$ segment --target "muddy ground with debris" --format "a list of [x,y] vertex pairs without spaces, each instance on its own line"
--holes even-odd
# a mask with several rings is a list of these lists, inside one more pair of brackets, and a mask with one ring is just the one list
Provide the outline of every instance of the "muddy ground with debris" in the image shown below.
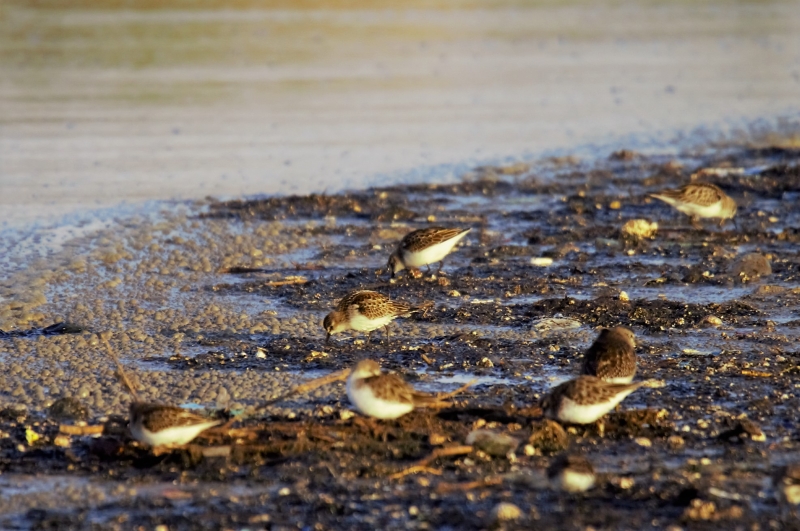
[[[478,529],[493,526],[565,529],[800,529],[776,504],[769,478],[775,468],[800,459],[799,327],[800,149],[730,146],[676,156],[645,156],[624,150],[592,164],[570,158],[474,169],[460,184],[395,186],[345,194],[171,206],[157,215],[117,221],[106,229],[71,242],[59,253],[33,265],[4,282],[0,310],[1,399],[0,424],[0,525],[5,528],[232,529]],[[562,428],[542,420],[535,405],[544,390],[579,371],[582,353],[601,327],[619,324],[632,328],[638,336],[639,377],[654,382],[631,396],[600,426]],[[373,357],[427,391],[448,391],[473,378],[479,381],[447,410],[414,412],[396,421],[371,421],[351,412],[341,382],[264,407],[299,382],[347,367],[363,357]],[[130,441],[124,425],[128,397],[94,335],[105,331],[126,366],[138,377],[142,398],[196,407],[237,420],[229,429],[208,432],[185,449],[155,452]],[[321,320],[339,297],[356,288],[373,289],[416,304],[432,301],[430,309],[394,323],[390,344],[377,332],[369,345],[360,334],[342,334],[325,346]],[[463,244],[446,261],[443,273],[390,280],[384,265],[396,241],[410,230],[432,224],[474,228]],[[685,182],[703,168],[702,179],[719,184],[740,203],[736,226],[692,228],[688,219],[647,194]],[[599,487],[581,496],[557,492],[548,487],[543,470],[565,448],[588,456],[600,474]],[[464,444],[468,434],[479,427],[512,437],[499,447]],[[632,218],[659,222],[658,231],[644,239],[623,234],[620,228]],[[522,510],[517,520],[498,524],[492,511],[503,501]],[[762,256],[744,264],[741,258],[754,252]]]

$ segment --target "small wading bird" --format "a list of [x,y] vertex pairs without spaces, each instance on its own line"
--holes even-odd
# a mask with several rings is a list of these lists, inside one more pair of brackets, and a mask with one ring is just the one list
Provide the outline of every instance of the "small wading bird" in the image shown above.
[[690,216],[693,226],[698,227],[698,218],[720,218],[719,226],[722,227],[727,219],[733,219],[737,211],[737,206],[735,201],[716,185],[708,183],[697,182],[688,184],[680,188],[672,190],[666,190],[650,195],[654,198],[663,201],[681,212]]
[[471,229],[453,229],[438,227],[431,227],[423,229],[416,230],[408,234],[402,239],[395,252],[389,257],[388,264],[392,277],[404,269],[408,269],[412,274],[417,273],[420,267],[439,262],[438,273],[442,270],[443,260],[453,249],[458,242],[464,238]]
[[635,335],[629,328],[621,327],[601,330],[598,337],[585,353],[582,374],[595,376],[609,383],[626,384],[632,382],[636,372]]
[[165,445],[186,445],[204,431],[223,422],[200,416],[180,407],[153,403],[140,402],[134,387],[106,339],[100,336],[110,358],[115,362],[121,379],[133,398],[129,410],[129,429],[132,437],[138,441],[154,447]]
[[375,360],[366,359],[357,363],[347,379],[346,389],[348,397],[352,405],[364,415],[380,419],[394,419],[406,414],[419,407],[433,407],[438,408],[451,406],[444,399],[451,397],[474,382],[471,382],[457,391],[441,396],[434,395],[418,391],[398,375],[382,372],[380,366]]
[[387,345],[389,341],[389,325],[395,318],[408,315],[413,312],[422,310],[422,308],[413,307],[406,303],[392,300],[386,296],[374,291],[362,290],[352,292],[343,297],[334,310],[323,319],[323,327],[326,332],[326,344],[332,335],[348,330],[368,332],[367,344],[371,339],[371,334],[373,330],[384,327],[386,333]]
[[584,492],[590,489],[595,485],[596,479],[594,468],[591,463],[584,457],[579,455],[564,453],[557,457],[547,470],[547,474],[550,481],[553,486],[558,489],[573,493]]
[[646,382],[641,382],[626,384],[620,384],[608,383],[594,376],[583,375],[552,388],[539,402],[545,417],[565,423],[578,424],[589,424],[595,422],[614,408],[626,397]]

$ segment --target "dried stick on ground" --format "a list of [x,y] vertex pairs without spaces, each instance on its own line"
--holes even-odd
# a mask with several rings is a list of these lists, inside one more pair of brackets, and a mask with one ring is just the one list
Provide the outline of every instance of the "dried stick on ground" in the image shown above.
[[133,398],[134,402],[139,403],[140,401],[134,386],[128,376],[119,360],[114,353],[107,339],[103,335],[98,333],[97,337],[103,344],[109,357],[113,360],[117,368],[117,371],[123,383],[127,388]]
[[504,479],[500,476],[492,476],[474,481],[462,483],[441,483],[437,485],[436,492],[441,493],[461,492],[478,488],[501,484]]
[[82,436],[95,435],[103,434],[105,426],[103,425],[95,425],[81,426],[60,424],[59,429],[59,433],[70,435]]
[[477,379],[473,379],[454,391],[447,393],[441,394],[437,394],[437,399],[441,400],[445,400],[457,395],[465,391],[470,387],[479,381]]
[[462,455],[472,453],[473,447],[466,445],[455,446],[436,449],[428,456],[418,461],[412,465],[396,473],[389,476],[389,479],[398,479],[407,475],[419,472],[427,472],[436,473],[427,466],[437,459],[443,457]]
[[346,380],[352,370],[348,368],[330,374],[325,376],[308,381],[293,388],[288,392],[267,401],[258,409],[261,410],[271,405],[299,394],[307,393],[325,385],[339,381]]

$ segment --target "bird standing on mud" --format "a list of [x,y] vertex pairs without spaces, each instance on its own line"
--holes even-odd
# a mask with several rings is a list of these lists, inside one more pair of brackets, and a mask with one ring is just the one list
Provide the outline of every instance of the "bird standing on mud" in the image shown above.
[[129,408],[129,431],[135,440],[153,447],[167,445],[175,445],[179,446],[187,444],[193,440],[204,431],[212,427],[220,425],[223,421],[216,419],[210,419],[196,414],[181,407],[156,403],[149,403],[140,401],[133,384],[112,349],[108,341],[101,333],[97,336],[104,345],[107,353],[117,367],[119,377],[133,398]]
[[683,213],[689,215],[694,226],[698,227],[698,219],[705,218],[720,218],[719,226],[722,227],[727,219],[733,219],[737,211],[736,202],[717,186],[710,183],[697,182],[688,184],[680,188],[667,190],[649,195],[666,203]]
[[540,404],[543,412],[546,417],[560,422],[574,424],[590,424],[598,420],[613,409],[629,395],[646,382],[641,382],[626,384],[607,383],[598,377],[584,375],[563,383],[553,388],[541,399]]
[[371,338],[371,331],[384,326],[388,345],[389,337],[389,330],[388,326],[396,317],[405,316],[420,309],[403,302],[395,301],[386,296],[374,291],[361,290],[349,293],[339,302],[335,309],[326,316],[323,321],[323,326],[326,331],[326,344],[332,335],[348,330],[354,330],[368,333],[368,343]]
[[635,335],[630,329],[621,326],[602,330],[599,336],[585,353],[581,374],[595,376],[609,383],[627,384],[632,381],[636,373]]
[[371,359],[367,359],[359,362],[348,377],[346,389],[349,400],[358,411],[367,416],[382,419],[395,419],[410,412],[417,407],[445,407],[450,405],[434,395],[418,391],[398,375],[389,373],[383,373],[378,363]]
[[440,272],[443,265],[443,259],[452,251],[456,244],[460,241],[469,233],[471,229],[453,229],[438,227],[431,227],[423,229],[416,230],[408,234],[402,239],[395,252],[389,257],[388,264],[392,277],[404,269],[409,269],[411,276],[418,276],[420,267],[434,263],[439,262],[438,272]]

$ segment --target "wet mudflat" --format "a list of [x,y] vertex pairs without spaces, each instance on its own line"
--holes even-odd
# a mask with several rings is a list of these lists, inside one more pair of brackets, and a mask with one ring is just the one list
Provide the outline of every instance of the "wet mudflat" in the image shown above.
[[[676,156],[619,152],[597,162],[562,159],[474,169],[458,183],[394,186],[342,194],[169,206],[157,216],[120,220],[112,227],[69,243],[65,250],[8,281],[2,293],[0,351],[3,362],[0,458],[3,528],[152,528],[163,523],[172,529],[243,528],[482,529],[496,524],[493,511],[501,501],[517,505],[522,514],[504,527],[578,529],[781,529],[800,525],[782,517],[769,480],[774,468],[800,459],[798,386],[800,191],[800,150],[783,147],[729,146]],[[629,326],[638,336],[639,376],[654,383],[634,393],[600,426],[561,428],[542,419],[535,405],[545,389],[575,374],[598,326]],[[350,412],[342,382],[262,408],[297,383],[349,366],[370,356],[427,391],[448,391],[475,377],[479,382],[442,411],[416,411],[396,421],[373,421]],[[227,429],[207,432],[186,449],[156,452],[133,443],[125,430],[127,396],[93,333],[105,331],[127,367],[138,376],[142,398],[197,407],[238,420]],[[343,294],[358,288],[372,289],[415,304],[432,303],[428,310],[395,322],[390,344],[376,331],[370,344],[363,335],[338,335],[326,346],[320,320]],[[446,259],[444,272],[390,280],[384,264],[395,243],[409,230],[433,224],[474,228],[463,245]],[[685,182],[702,169],[701,179],[719,184],[740,203],[735,225],[692,227],[687,218],[647,195]],[[601,475],[598,487],[580,496],[553,491],[545,479],[544,469],[565,448],[587,456]],[[460,448],[474,429],[489,429],[514,439],[506,445]],[[620,228],[633,218],[659,222],[651,237],[626,236]],[[741,258],[754,252],[762,257],[744,264]]]

